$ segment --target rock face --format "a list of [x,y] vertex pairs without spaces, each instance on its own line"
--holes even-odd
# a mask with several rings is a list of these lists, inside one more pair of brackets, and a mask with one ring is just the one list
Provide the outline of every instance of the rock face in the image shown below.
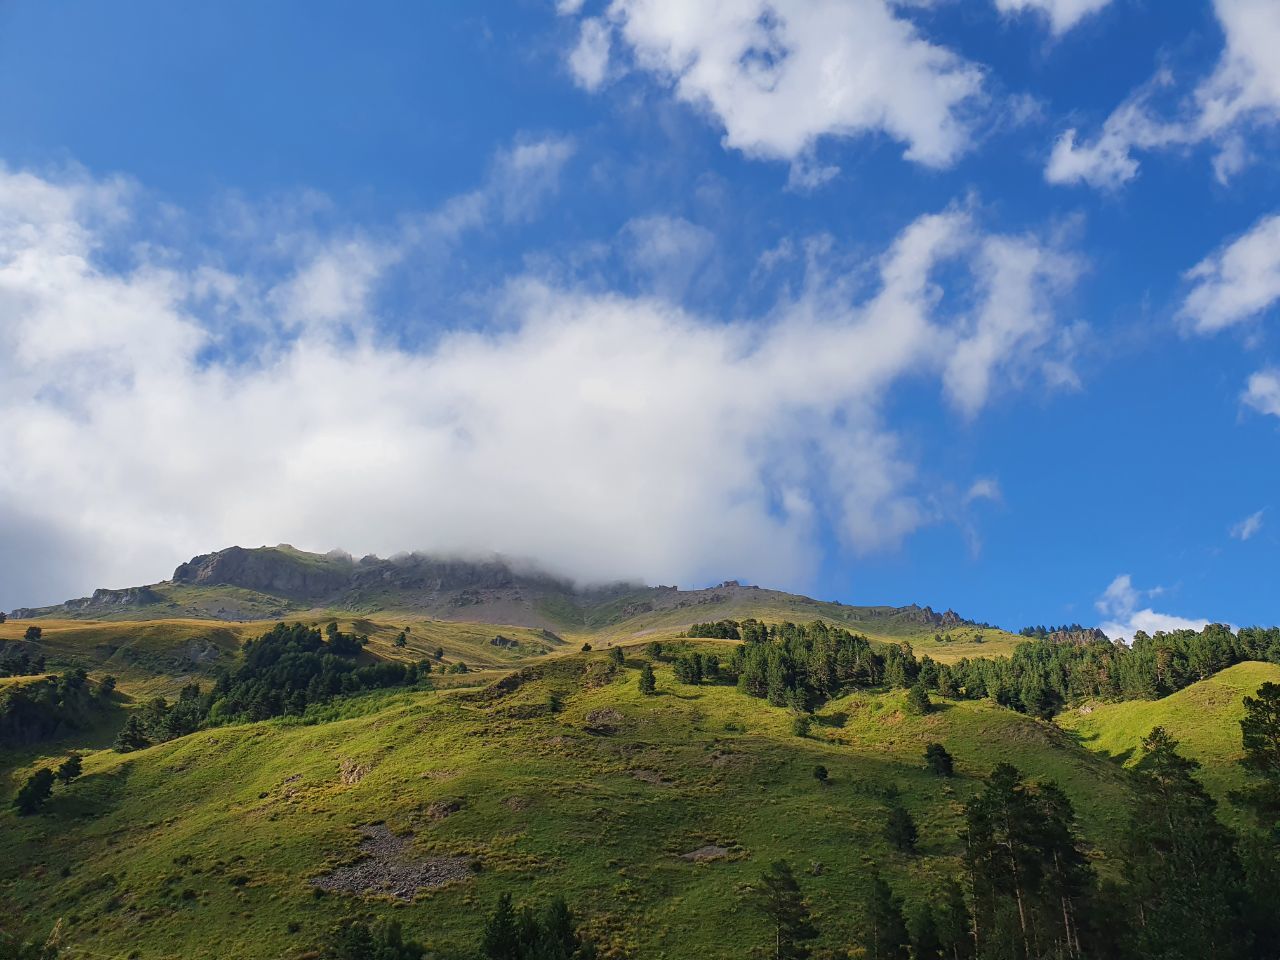
[[[102,588],[95,590],[91,597],[66,601],[59,609],[68,613],[84,615],[105,614],[117,609],[142,607],[162,602],[164,597],[148,586],[114,590]],[[11,612],[12,619],[27,619],[48,613],[50,608],[17,608]]]
[[207,586],[224,585],[236,586],[264,593],[298,599],[318,598],[337,591],[349,582],[354,564],[345,557],[324,556],[312,561],[310,557],[283,547],[251,550],[239,547],[231,548],[197,557],[176,567],[172,577],[172,583]]

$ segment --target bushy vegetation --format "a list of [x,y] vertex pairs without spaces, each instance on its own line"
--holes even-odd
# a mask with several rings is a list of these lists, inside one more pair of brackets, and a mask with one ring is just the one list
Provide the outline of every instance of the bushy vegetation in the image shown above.
[[[303,714],[309,705],[326,702],[334,696],[416,683],[425,672],[418,665],[387,661],[361,664],[359,660],[365,638],[340,632],[334,622],[329,624],[323,639],[319,630],[299,624],[288,625],[279,623],[261,637],[245,642],[242,661],[234,671],[223,671],[207,693],[195,684],[186,685],[174,703],[155,697],[130,715],[115,741],[115,750],[125,753],[190,733],[207,724],[264,720],[278,716]],[[462,673],[466,665],[455,664]]]
[[59,676],[53,676],[0,688],[0,747],[9,748],[29,744],[63,735],[68,732],[86,728],[94,722],[104,701],[110,697],[110,689],[93,687],[84,670],[70,670]]
[[36,654],[26,649],[20,647],[8,650],[0,649],[0,678],[11,677],[33,676],[44,673],[47,659],[41,654]]

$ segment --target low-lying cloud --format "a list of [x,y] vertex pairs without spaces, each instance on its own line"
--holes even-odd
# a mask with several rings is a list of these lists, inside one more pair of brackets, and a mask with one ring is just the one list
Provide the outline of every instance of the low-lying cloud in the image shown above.
[[[55,177],[0,171],[0,433],[7,441],[0,463],[0,607],[56,601],[92,588],[152,581],[191,554],[231,544],[290,542],[313,549],[491,551],[534,558],[583,581],[629,577],[689,584],[734,574],[777,585],[801,586],[817,564],[819,532],[830,526],[850,551],[889,549],[938,515],[900,436],[881,411],[887,394],[901,380],[931,378],[958,416],[977,416],[998,384],[1038,380],[1045,365],[1058,365],[1054,302],[1076,276],[1074,259],[1034,236],[989,235],[971,210],[958,207],[914,220],[857,279],[814,272],[805,287],[764,316],[728,322],[691,313],[660,296],[628,297],[528,275],[511,278],[494,296],[492,323],[443,331],[426,346],[404,345],[372,295],[389,271],[411,269],[425,230],[458,231],[479,220],[525,216],[496,183],[390,237],[316,236],[296,245],[298,263],[266,276],[147,238],[137,186],[78,175]],[[548,191],[569,147],[551,140],[508,157],[493,176],[522,177]],[[654,219],[628,234],[631,243],[670,240],[672,222]]]

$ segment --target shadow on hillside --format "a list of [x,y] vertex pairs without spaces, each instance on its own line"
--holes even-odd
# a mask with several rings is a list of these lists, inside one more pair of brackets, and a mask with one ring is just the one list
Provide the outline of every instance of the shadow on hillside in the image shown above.
[[1072,730],[1058,727],[1062,734],[1078,745],[1094,754],[1123,766],[1135,756],[1136,748],[1131,747],[1125,750],[1114,753],[1091,746],[1100,739],[1099,733],[1085,734],[1078,730]]

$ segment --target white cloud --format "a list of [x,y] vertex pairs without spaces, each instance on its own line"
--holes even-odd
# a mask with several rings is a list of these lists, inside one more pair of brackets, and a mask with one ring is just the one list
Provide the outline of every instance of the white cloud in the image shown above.
[[1064,33],[1088,16],[1100,10],[1109,4],[1112,0],[995,0],[996,8],[1006,14],[1014,14],[1029,11],[1037,11],[1048,17],[1053,34],[1058,35]]
[[611,29],[601,18],[586,18],[581,23],[578,43],[568,58],[568,64],[577,84],[589,91],[594,91],[601,87],[607,75],[609,65],[611,41]]
[[1173,120],[1159,120],[1149,100],[1154,89],[1169,85],[1173,79],[1164,71],[1125,102],[1107,119],[1099,136],[1091,142],[1081,142],[1075,129],[1066,131],[1055,144],[1045,176],[1054,183],[1084,183],[1112,189],[1136,177],[1139,165],[1132,152],[1208,142],[1218,147],[1213,164],[1215,175],[1222,183],[1242,170],[1251,157],[1244,137],[1256,126],[1271,126],[1280,121],[1280,60],[1274,53],[1280,46],[1280,5],[1271,0],[1214,0],[1214,10],[1224,34],[1224,49],[1212,74],[1199,84]]
[[1242,399],[1244,403],[1261,413],[1280,417],[1280,370],[1268,369],[1257,372],[1250,376]]
[[[967,416],[988,401],[995,373],[1033,368],[1046,349],[1048,292],[1063,282],[1060,254],[1033,237],[989,236],[960,208],[921,218],[908,226],[872,268],[879,283],[869,297],[864,270],[850,278],[816,275],[764,318],[728,323],[682,311],[660,295],[631,298],[530,278],[511,281],[494,310],[501,323],[444,333],[426,348],[382,340],[375,315],[381,272],[415,269],[422,223],[463,230],[479,217],[519,219],[533,214],[508,191],[509,184],[546,186],[566,147],[532,146],[507,152],[467,206],[426,218],[397,240],[314,237],[294,267],[278,274],[235,273],[186,251],[132,243],[149,218],[128,222],[135,208],[125,187],[0,171],[0,605],[53,601],[103,584],[115,587],[154,579],[186,556],[232,543],[288,542],[384,553],[416,548],[532,556],[587,581],[637,575],[657,582],[701,582],[730,572],[775,584],[800,585],[814,561],[820,523],[859,552],[891,547],[935,515],[913,461],[879,411],[888,390],[904,379],[937,378],[945,394]],[[675,219],[651,218],[632,227],[636,248],[661,261],[696,255],[708,242],[697,227]],[[213,302],[231,297],[264,322],[249,364],[228,357]],[[1033,312],[1030,328],[1001,319],[1009,308]],[[345,257],[359,267],[350,282],[338,276]],[[993,265],[996,252],[1014,265],[1006,272]]]
[[528,221],[558,189],[563,169],[574,153],[575,145],[570,138],[557,136],[537,137],[525,136],[496,154],[484,184],[476,190],[455,197],[427,219],[422,229],[433,235],[449,238],[494,221],[510,224]]
[[998,480],[992,477],[982,477],[975,480],[966,492],[963,501],[965,505],[981,500],[986,500],[999,503],[1002,499],[1002,492]]
[[707,229],[679,217],[655,215],[632,219],[622,229],[619,240],[624,259],[632,273],[640,276],[648,290],[672,301],[678,301],[703,272],[716,244],[714,235]]
[[[982,70],[949,50],[929,42],[885,0],[727,0],[715,3],[689,3],[684,0],[613,0],[606,15],[622,43],[630,50],[636,67],[671,85],[677,98],[707,112],[724,131],[724,145],[753,157],[804,162],[822,137],[850,137],[880,133],[906,145],[906,158],[931,166],[947,166],[970,145],[970,130],[965,114],[981,96]],[[811,186],[833,176],[833,167],[809,164],[794,180]]]
[[1150,590],[1141,590],[1133,586],[1131,575],[1123,574],[1115,578],[1094,604],[1102,616],[1110,618],[1099,626],[1110,639],[1129,643],[1139,631],[1149,635],[1183,629],[1200,630],[1209,624],[1209,620],[1189,618],[1154,611],[1151,607],[1137,608],[1142,601],[1163,593],[1163,589],[1158,587]]
[[1258,316],[1280,299],[1280,214],[1274,214],[1261,219],[1246,233],[1230,242],[1225,248],[1208,257],[1186,274],[1193,285],[1182,306],[1182,314],[1191,319],[1198,333],[1212,333]]
[[1243,541],[1247,541],[1259,532],[1263,526],[1265,509],[1260,509],[1232,526],[1229,534],[1234,538]]

